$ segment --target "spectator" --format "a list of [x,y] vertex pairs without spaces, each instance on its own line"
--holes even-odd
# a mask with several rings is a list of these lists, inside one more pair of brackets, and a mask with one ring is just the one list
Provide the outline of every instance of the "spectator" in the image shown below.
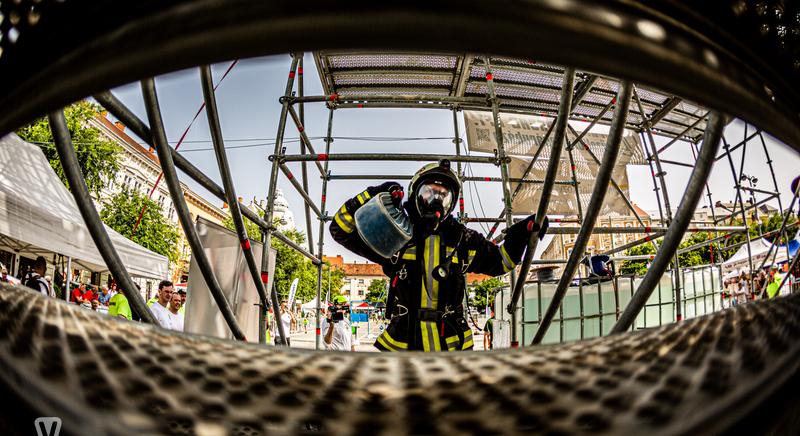
[[182,301],[180,294],[176,292],[177,293],[173,293],[169,304],[170,326],[166,328],[178,331],[183,331],[184,327],[184,317],[182,313],[180,313],[180,308],[183,306]]
[[43,277],[46,271],[47,266],[45,258],[39,255],[34,262],[33,271],[26,277],[25,286],[33,289],[47,296],[52,296],[52,290],[50,286]]
[[737,288],[735,294],[735,302],[737,305],[746,303],[749,292],[748,287],[749,286],[748,275],[744,273],[739,280]]
[[778,269],[777,265],[772,265],[770,269],[769,277],[767,287],[767,294],[768,298],[774,298],[777,294],[781,284],[783,276],[778,273]]
[[107,287],[103,287],[102,286],[100,294],[96,297],[99,302],[99,303],[107,307],[112,296],[109,291]]
[[82,283],[72,291],[70,297],[70,302],[74,303],[79,305],[83,303],[83,296],[86,291],[86,285]]
[[181,303],[179,311],[180,314],[183,315],[185,314],[185,307],[187,294],[186,289],[181,287],[182,288],[175,288],[177,289],[176,293],[180,296],[181,300]]
[[82,297],[83,303],[89,303],[92,301],[97,299],[97,294],[93,291],[94,286],[89,286],[83,294]]
[[6,267],[2,266],[0,273],[0,282],[5,283],[11,283],[10,279],[8,277],[8,271]]
[[96,311],[97,311],[99,306],[99,302],[96,298],[95,300],[91,300],[91,310]]
[[[167,280],[162,280],[158,286],[158,290],[155,295],[147,301],[147,306],[152,308],[153,305],[161,300],[161,293],[163,289],[168,287],[170,291],[170,295],[174,290],[174,286],[172,282]],[[168,298],[162,305],[165,307],[168,303]]]
[[[283,331],[286,336],[285,341],[285,345],[290,346],[290,340],[289,335],[291,328],[292,322],[294,318],[294,314],[288,310],[288,304],[285,300],[281,302],[280,311],[281,309],[279,322],[281,322],[283,326]],[[276,333],[275,342],[276,346],[281,344],[281,339],[279,333]]]
[[321,321],[321,331],[324,332],[324,345],[326,350],[351,351],[355,351],[352,330],[345,297],[340,295],[333,298],[333,305],[330,309],[327,317]]
[[484,349],[489,350],[493,349],[493,328],[494,314],[492,310],[490,317],[487,319],[483,329],[484,331]]
[[150,306],[151,311],[162,327],[169,329],[172,329],[172,320],[170,316],[169,306],[173,296],[173,286],[171,282],[167,281],[160,282],[157,295],[157,301]]
[[113,317],[119,317],[124,318],[128,320],[132,320],[132,315],[128,300],[122,292],[118,292],[109,300],[108,314]]

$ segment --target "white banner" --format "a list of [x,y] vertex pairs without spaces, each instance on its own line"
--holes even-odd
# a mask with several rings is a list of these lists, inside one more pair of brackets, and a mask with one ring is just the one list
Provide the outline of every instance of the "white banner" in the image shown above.
[[[552,119],[530,115],[500,114],[500,121],[506,153],[512,156],[509,166],[509,178],[522,178],[533,156],[544,146],[525,179],[544,180],[550,155],[551,139],[546,145],[542,142]],[[556,181],[572,183],[573,163],[581,206],[585,210],[589,202],[599,167],[584,146],[577,144],[572,151],[574,164],[566,150],[562,151]],[[492,153],[497,147],[492,115],[488,112],[464,111],[464,116],[469,150]],[[626,131],[612,177],[628,197],[628,183],[626,166],[630,164],[647,164],[638,136]],[[578,213],[575,187],[571,184],[557,184],[553,189],[548,214],[570,216]],[[512,206],[514,213],[527,214],[535,212],[539,203],[541,184],[525,183],[515,198]],[[614,213],[628,217],[632,213],[615,189],[608,187],[612,192],[607,195],[600,216]],[[599,133],[588,133],[582,139],[594,156],[601,162],[605,151],[607,135]],[[576,137],[567,131],[567,144],[574,142]],[[511,191],[515,191],[518,183],[511,183]]]
[[299,281],[299,278],[295,278],[292,283],[290,287],[290,289],[288,297],[288,306],[289,310],[293,310],[293,306],[296,293]]

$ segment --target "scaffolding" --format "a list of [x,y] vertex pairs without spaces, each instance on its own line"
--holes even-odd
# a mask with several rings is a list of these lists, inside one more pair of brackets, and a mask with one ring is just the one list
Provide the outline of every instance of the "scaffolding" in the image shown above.
[[[273,153],[269,157],[271,167],[266,212],[263,219],[249,209],[239,207],[226,158],[209,67],[200,67],[204,99],[214,148],[224,187],[220,187],[167,144],[152,78],[142,82],[150,127],[137,117],[108,91],[94,96],[101,105],[157,151],[169,186],[177,184],[176,167],[231,206],[232,216],[250,272],[261,297],[261,325],[259,341],[265,341],[263,327],[268,303],[278,313],[277,294],[268,277],[269,263],[266,249],[258,266],[253,258],[242,218],[246,218],[259,226],[266,247],[274,236],[309,259],[318,269],[317,302],[320,303],[326,223],[330,221],[326,202],[330,180],[406,180],[410,175],[331,174],[330,161],[437,161],[445,158],[455,163],[463,181],[501,183],[503,207],[499,217],[470,217],[465,213],[463,194],[459,201],[458,218],[464,223],[476,222],[493,223],[486,237],[492,238],[501,223],[510,226],[519,214],[527,215],[534,211],[514,211],[511,204],[524,185],[542,186],[536,214],[540,222],[548,214],[549,194],[556,185],[574,186],[577,208],[574,218],[565,216],[560,222],[577,223],[580,227],[553,227],[550,234],[578,234],[569,259],[533,260],[538,238],[532,236],[518,275],[512,269],[510,280],[512,292],[506,309],[511,318],[512,347],[520,343],[516,329],[520,298],[531,264],[565,264],[554,298],[539,320],[533,344],[541,341],[560,306],[584,256],[583,250],[592,234],[646,234],[644,238],[613,248],[606,254],[614,254],[642,244],[651,243],[659,254],[645,257],[615,256],[613,260],[652,259],[653,264],[622,313],[618,309],[613,332],[628,330],[668,268],[674,280],[675,301],[682,301],[678,245],[685,232],[713,232],[717,236],[690,249],[712,244],[716,250],[734,233],[748,233],[746,226],[719,225],[728,217],[713,217],[713,223],[692,224],[693,213],[705,189],[713,215],[714,207],[706,179],[715,160],[728,159],[737,191],[736,213],[747,223],[747,211],[780,196],[771,160],[766,160],[775,185],[774,192],[749,188],[751,195],[762,194],[766,197],[746,207],[731,153],[758,138],[766,149],[760,129],[745,135],[742,141],[730,147],[722,134],[725,123],[722,117],[680,98],[594,74],[526,60],[470,54],[458,55],[404,52],[322,51],[313,53],[324,95],[305,95],[301,53],[292,54],[283,96],[279,99],[281,110]],[[436,108],[453,112],[455,154],[361,153],[331,153],[334,112],[340,108]],[[641,134],[659,210],[659,226],[646,225],[611,174],[625,129]],[[552,119],[543,140],[521,177],[510,178],[500,113],[536,115]],[[282,173],[302,199],[309,247],[296,245],[272,224],[275,190]],[[497,148],[493,156],[463,155],[457,112],[466,110],[491,112]],[[171,191],[182,224],[205,279],[236,339],[244,339],[207,262],[190,220],[181,211],[182,198]],[[641,226],[623,228],[596,224],[609,184]],[[582,206],[572,150],[578,146],[598,166],[596,183],[585,211]],[[686,195],[674,215],[667,193],[666,165],[693,167]],[[305,104],[325,104],[328,110],[327,133],[320,153],[309,137],[304,122]],[[593,153],[584,137],[596,124],[611,126],[602,160]],[[695,162],[678,162],[662,159],[661,154],[679,140],[690,143]],[[464,163],[489,165],[499,168],[499,177],[467,177],[462,167]],[[300,136],[300,154],[286,154],[283,140],[290,124]],[[528,176],[547,144],[550,149],[545,177],[536,180]],[[319,203],[309,195],[308,163],[322,177]],[[560,158],[565,148],[571,164],[571,180],[557,180]],[[588,126],[580,133],[567,123],[571,120],[585,121]],[[316,348],[320,347],[320,307],[317,307]],[[657,149],[654,135],[671,138],[670,142]],[[287,163],[300,162],[300,177],[294,175]],[[62,146],[68,138],[59,138],[60,150],[68,160],[71,151]],[[675,304],[675,321],[682,320],[681,304]],[[315,217],[320,224],[314,240],[311,223]],[[787,212],[779,235],[786,235]],[[720,141],[724,142],[724,152],[717,156]],[[279,322],[279,337],[286,337]],[[566,141],[568,132],[576,139]]]

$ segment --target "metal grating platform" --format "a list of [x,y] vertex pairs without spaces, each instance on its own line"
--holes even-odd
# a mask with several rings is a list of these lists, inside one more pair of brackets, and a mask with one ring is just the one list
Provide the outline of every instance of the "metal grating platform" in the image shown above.
[[[338,94],[341,104],[353,103],[355,96],[402,95],[465,97],[487,98],[486,69],[482,57],[475,55],[424,54],[420,53],[382,53],[321,51],[314,54],[325,94]],[[532,60],[492,57],[490,61],[501,111],[534,114],[555,117],[558,111],[558,103],[562,85],[563,67],[545,64]],[[679,98],[645,88],[639,87],[638,92],[648,119],[655,117],[654,133],[673,138],[688,129],[686,136],[696,141],[705,129],[706,110]],[[615,97],[619,83],[612,79],[597,77],[581,103],[573,111],[573,120],[591,120]],[[637,131],[643,128],[641,115],[634,104],[627,119],[628,127]],[[579,71],[576,90],[582,85],[588,86],[595,75]],[[385,103],[391,107],[416,107],[426,102],[410,101],[406,103]],[[488,109],[474,104],[457,104],[464,109]],[[601,124],[610,124],[612,112],[608,112],[601,120]],[[381,100],[369,100],[370,107],[381,107]]]
[[[488,353],[472,352],[453,355],[324,353],[259,346],[172,333],[135,323],[119,321],[20,288],[4,287],[0,291],[0,376],[8,391],[2,395],[14,405],[25,404],[32,416],[60,416],[65,430],[72,434],[298,434],[425,434],[594,433],[635,434],[716,433],[732,428],[759,404],[769,404],[777,388],[795,376],[800,359],[800,295],[752,304],[660,328],[556,346]],[[774,407],[783,410],[792,405],[784,401]]]

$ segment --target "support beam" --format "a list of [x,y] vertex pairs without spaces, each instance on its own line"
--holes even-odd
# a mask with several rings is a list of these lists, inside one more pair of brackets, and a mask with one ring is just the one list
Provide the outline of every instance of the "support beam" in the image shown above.
[[[279,159],[270,159],[272,163],[268,187],[267,206],[265,213],[265,219],[267,223],[272,224],[274,220],[274,207],[278,178],[279,164],[284,163],[280,159],[284,154],[283,143],[287,120],[291,103],[287,100],[291,95],[295,76],[298,66],[299,60],[296,56],[292,58],[284,93],[284,97],[280,100],[282,105],[276,137],[273,155],[278,157]],[[288,346],[288,337],[280,318],[281,316],[276,287],[274,285],[275,277],[269,277],[269,287],[272,298],[273,311],[279,335],[279,343],[284,346]],[[267,249],[262,257],[262,274],[268,275],[270,258]],[[271,247],[272,230],[268,229],[263,232],[265,247]]]
[[[303,103],[298,103],[298,119],[296,124],[299,131],[302,125],[302,131],[300,147],[300,154],[306,153],[306,141],[302,138],[308,139],[305,133],[305,112]],[[308,249],[313,252],[314,248],[312,226],[310,208],[306,202],[304,212],[306,224]],[[298,80],[297,93],[299,97],[304,97],[304,53],[298,53],[299,61],[297,75]],[[308,186],[308,180],[307,163],[302,161],[301,166],[302,187],[304,192],[309,192]]]
[[[560,157],[564,144],[572,103],[575,74],[575,68],[567,67],[564,72],[563,84],[559,107],[559,116],[555,122],[554,137],[550,153],[545,179],[546,183],[542,187],[540,199],[536,214],[536,224],[541,227],[546,217],[549,204],[553,189],[553,184],[558,172],[560,161]],[[539,239],[538,232],[532,232],[527,247],[522,263],[519,277],[527,277]],[[507,310],[512,314],[516,312],[517,303],[521,295],[525,280],[518,280],[514,287]]]
[[672,212],[667,189],[667,185],[664,177],[666,174],[663,170],[661,162],[655,143],[651,128],[652,126],[651,122],[645,118],[643,106],[637,92],[634,87],[634,98],[645,122],[643,124],[645,127],[645,131],[651,150],[651,155],[654,159],[657,171],[656,176],[659,180],[666,213],[667,225],[672,222]]
[[[658,109],[651,115],[649,117],[649,124],[652,128],[659,122],[683,101],[680,97],[672,96]],[[641,117],[645,118],[646,116],[643,112]],[[644,127],[643,125],[640,125],[640,129]]]
[[[671,140],[666,144],[657,150],[659,154],[662,153],[668,148],[683,138],[686,134],[697,126],[701,122],[707,118],[708,112],[706,114],[698,118],[693,124],[689,126]],[[692,142],[690,138],[684,138],[684,140],[691,143]],[[652,158],[650,157],[648,160]]]
[[304,204],[312,210],[316,215],[318,219],[323,217],[321,212],[314,203],[307,192],[303,188],[294,175],[290,170],[285,164],[279,164],[280,169],[285,175],[292,185],[304,200]]
[[[304,123],[300,119],[299,115],[292,106],[289,106],[289,113],[298,131],[301,141],[301,154],[306,154],[304,148],[308,148],[309,155],[317,155],[314,147],[306,132]],[[321,175],[324,176],[325,174],[324,170],[319,160],[313,160]],[[305,166],[305,160],[302,165]]]
[[539,326],[532,341],[532,345],[541,343],[566,294],[567,290],[584,255],[584,251],[592,234],[592,225],[597,219],[603,204],[612,172],[613,172],[624,133],[632,91],[632,82],[625,81],[621,85],[617,98],[617,104],[607,139],[605,152],[596,179],[589,204],[586,211],[585,222],[589,224],[581,226],[581,230],[574,243],[574,247],[564,268],[549,306],[540,321]]
[[[81,171],[63,111],[59,111],[48,114],[48,118],[54,141],[65,176],[69,184],[70,189],[88,230],[107,267],[119,284],[122,292],[128,300],[132,310],[145,322],[159,326],[158,322],[149,310],[112,243],[96,209]],[[64,292],[65,296],[69,293],[68,288]],[[17,255],[17,265],[19,265],[19,255]]]
[[202,274],[207,286],[234,338],[238,340],[246,341],[245,335],[241,329],[229,304],[215,276],[193,224],[192,219],[181,188],[170,151],[170,147],[167,140],[153,78],[142,80],[141,85],[149,122],[152,127],[153,142],[161,165],[163,174],[169,190],[172,201],[185,235],[192,251],[192,261],[196,263]]
[[644,237],[626,244],[611,249],[601,254],[608,255],[626,251],[631,248],[647,243],[664,235],[666,232],[657,232],[649,234]]
[[[321,326],[321,294],[322,276],[324,263],[320,262],[317,266],[318,270],[316,293],[315,321],[316,325],[315,330],[315,349],[320,350]],[[327,130],[327,135],[325,139],[325,154],[329,153],[332,141],[332,130],[334,109],[330,107],[329,112]],[[324,249],[325,220],[320,220],[319,224],[318,247],[317,255],[319,259],[323,259]],[[320,209],[322,214],[326,215],[327,195],[328,183],[329,177],[325,177],[322,182]],[[324,162],[324,169],[327,174],[328,171],[329,161]],[[330,265],[329,267],[329,284],[330,282]]]
[[331,95],[313,96],[295,97],[287,96],[281,98],[290,104],[307,103],[319,103],[334,102],[338,105],[349,103],[367,105],[372,102],[381,103],[407,103],[420,104],[425,102],[430,103],[441,104],[443,108],[452,104],[480,106],[488,108],[489,104],[485,98],[479,97],[464,97],[436,96],[420,94],[416,95],[369,94],[340,96],[336,94]]
[[[497,150],[498,162],[500,168],[502,183],[503,203],[507,227],[512,226],[512,198],[510,190],[508,164],[510,160],[506,154],[504,144],[504,140],[499,111],[500,104],[496,94],[492,68],[490,59],[488,56],[484,58],[485,75],[489,101],[491,105]],[[510,313],[511,317],[511,348],[518,347],[516,319],[516,311]],[[510,286],[515,287],[517,280],[515,268],[510,271]],[[524,282],[524,275],[521,281]]]
[[[738,188],[739,184],[739,176],[743,168],[746,150],[746,147],[743,152],[739,175],[737,174],[733,160],[730,152],[729,145],[723,135],[722,140],[724,145],[725,151],[730,167],[734,185],[737,187],[736,191],[737,193],[736,198],[740,205],[742,222],[744,226],[747,226],[747,216],[743,198],[741,194],[741,189]],[[749,232],[745,232],[745,235],[747,243],[748,263],[750,275],[752,278],[753,269],[752,252],[751,241]],[[749,283],[750,291],[751,295],[754,294],[754,285],[752,279]],[[742,142],[746,145],[746,141]]]
[[[392,175],[370,174],[360,174],[358,175],[330,175],[326,178],[329,180],[409,180],[414,176],[410,175],[402,175],[396,174]],[[504,180],[500,177],[476,177],[460,177],[462,182],[501,182]],[[544,184],[544,179],[531,179],[509,178],[509,182],[525,184]],[[553,183],[556,185],[573,185],[574,181],[558,180]],[[503,221],[504,216],[497,219]]]
[[444,159],[450,160],[452,162],[462,162],[479,163],[496,165],[497,161],[496,157],[480,156],[476,156],[436,154],[397,154],[375,153],[352,153],[305,155],[280,155],[276,153],[268,157],[272,161],[278,156],[282,162],[323,161],[327,160],[332,161],[406,161],[423,162],[430,161],[435,162]]
[[761,130],[757,129],[755,132],[747,136],[740,142],[733,146],[729,146],[726,151],[721,154],[715,158],[715,162],[727,157],[731,153],[735,151],[740,148],[746,144],[756,136],[761,134]]
[[639,287],[617,322],[611,330],[612,334],[625,332],[632,326],[637,316],[658,284],[673,258],[684,235],[686,229],[693,215],[713,166],[714,158],[717,152],[725,123],[722,115],[717,112],[712,112],[705,131],[703,145],[700,150],[697,163],[691,175],[684,195],[673,221],[664,237],[661,247]]
[[200,66],[202,88],[209,129],[215,154],[232,219],[247,266],[259,296],[259,343],[265,343],[268,297],[260,275],[259,267],[256,263],[247,231],[242,218],[241,206],[237,198],[235,188],[226,154],[223,136],[220,124],[214,89],[211,69],[208,65]]

